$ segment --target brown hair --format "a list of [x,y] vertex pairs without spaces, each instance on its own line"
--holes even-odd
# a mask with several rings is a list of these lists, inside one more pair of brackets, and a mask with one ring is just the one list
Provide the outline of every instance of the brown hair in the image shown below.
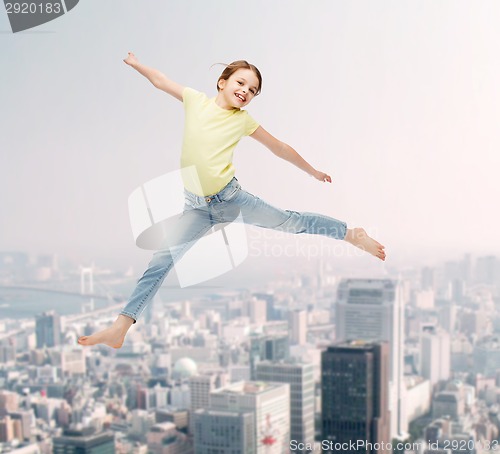
[[255,96],[260,95],[262,84],[262,77],[260,72],[255,65],[251,64],[244,60],[238,60],[224,66],[227,66],[223,71],[219,77],[217,81],[217,90],[220,91],[218,84],[219,80],[228,80],[230,76],[234,73],[239,69],[249,69],[253,71],[257,77],[259,82]]

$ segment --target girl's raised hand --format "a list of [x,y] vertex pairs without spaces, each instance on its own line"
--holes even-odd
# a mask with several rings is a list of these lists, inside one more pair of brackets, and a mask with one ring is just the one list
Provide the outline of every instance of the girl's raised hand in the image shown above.
[[128,52],[128,55],[123,61],[127,64],[131,66],[133,66],[134,63],[138,63],[138,61],[134,54],[132,52]]
[[332,181],[331,177],[327,174],[323,172],[319,171],[316,171],[311,175],[318,180],[323,182],[327,182],[331,183]]

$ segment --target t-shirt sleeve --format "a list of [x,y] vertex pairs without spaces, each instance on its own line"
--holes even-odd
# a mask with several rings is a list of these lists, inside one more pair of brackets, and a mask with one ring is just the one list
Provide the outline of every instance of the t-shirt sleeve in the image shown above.
[[187,108],[194,103],[201,100],[205,97],[205,94],[194,89],[190,87],[185,87],[182,93],[184,107]]
[[244,135],[247,136],[252,134],[259,127],[259,123],[256,122],[247,111],[244,111],[246,115],[245,116],[245,124]]

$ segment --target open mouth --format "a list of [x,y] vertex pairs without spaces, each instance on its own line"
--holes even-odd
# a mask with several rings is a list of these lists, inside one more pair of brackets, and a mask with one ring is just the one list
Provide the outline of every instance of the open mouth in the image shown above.
[[242,95],[238,93],[235,93],[235,95],[241,102],[245,102],[246,100],[246,98]]

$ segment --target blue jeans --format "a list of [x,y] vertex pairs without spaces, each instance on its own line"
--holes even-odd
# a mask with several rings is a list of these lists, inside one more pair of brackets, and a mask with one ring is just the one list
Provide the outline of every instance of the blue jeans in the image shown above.
[[317,234],[336,239],[344,239],[347,231],[346,223],[320,214],[282,210],[274,207],[257,197],[242,189],[237,179],[233,178],[221,191],[214,195],[202,197],[185,190],[185,204],[183,213],[165,225],[165,247],[155,253],[143,275],[139,280],[135,289],[121,314],[133,318],[135,323],[141,313],[159,289],[163,281],[177,260],[200,238],[214,226],[218,224],[232,222],[238,218],[247,224],[296,234],[300,233]]

